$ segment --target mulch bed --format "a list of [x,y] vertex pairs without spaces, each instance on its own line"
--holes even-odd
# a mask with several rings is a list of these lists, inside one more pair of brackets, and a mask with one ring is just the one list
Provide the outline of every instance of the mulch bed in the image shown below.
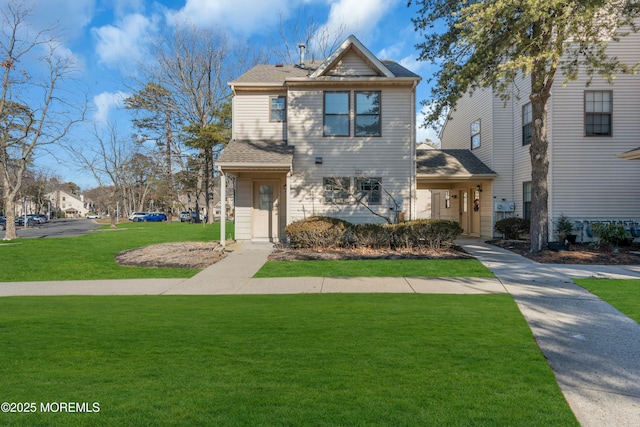
[[546,249],[537,253],[530,253],[530,242],[517,240],[492,240],[487,243],[512,251],[540,263],[557,264],[578,264],[601,265],[640,265],[640,245],[636,243],[628,246],[621,246],[616,248],[603,245],[599,247],[586,243],[581,243],[568,245],[565,250],[552,250]]
[[302,249],[282,248],[274,250],[268,259],[275,261],[318,260],[351,260],[374,259],[460,259],[471,258],[471,256],[460,248],[456,246],[435,250],[423,249],[411,251],[407,251],[384,249],[354,248],[310,249]]

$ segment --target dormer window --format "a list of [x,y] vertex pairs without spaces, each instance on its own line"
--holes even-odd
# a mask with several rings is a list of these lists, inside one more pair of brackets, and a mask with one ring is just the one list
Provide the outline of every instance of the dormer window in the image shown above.
[[283,96],[278,96],[276,97],[271,97],[270,102],[271,102],[270,107],[270,122],[282,122],[286,121],[286,98]]
[[324,136],[350,136],[349,123],[349,92],[324,92]]

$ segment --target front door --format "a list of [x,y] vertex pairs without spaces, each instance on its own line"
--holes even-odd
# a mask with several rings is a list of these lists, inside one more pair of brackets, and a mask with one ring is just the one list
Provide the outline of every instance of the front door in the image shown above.
[[278,203],[279,199],[277,182],[271,181],[256,181],[254,185],[253,218],[253,240],[264,241],[278,241]]
[[469,214],[468,197],[468,193],[465,189],[459,192],[459,223],[463,230],[463,234],[468,234],[469,230]]

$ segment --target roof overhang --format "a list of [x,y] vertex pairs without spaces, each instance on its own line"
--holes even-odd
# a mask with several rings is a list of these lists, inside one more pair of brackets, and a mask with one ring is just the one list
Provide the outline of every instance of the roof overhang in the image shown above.
[[640,160],[640,147],[617,155],[617,157],[629,160]]
[[456,149],[450,150],[444,150],[426,149],[417,151],[416,158],[416,179],[419,187],[442,188],[452,188],[462,183],[492,180],[499,175],[481,161],[469,150]]

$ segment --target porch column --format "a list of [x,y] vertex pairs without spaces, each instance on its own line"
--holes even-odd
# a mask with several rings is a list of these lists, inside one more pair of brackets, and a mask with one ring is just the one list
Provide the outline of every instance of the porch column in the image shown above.
[[221,211],[220,218],[220,243],[223,248],[226,246],[226,177],[224,173],[220,169],[220,183],[221,187],[220,192],[220,200]]

